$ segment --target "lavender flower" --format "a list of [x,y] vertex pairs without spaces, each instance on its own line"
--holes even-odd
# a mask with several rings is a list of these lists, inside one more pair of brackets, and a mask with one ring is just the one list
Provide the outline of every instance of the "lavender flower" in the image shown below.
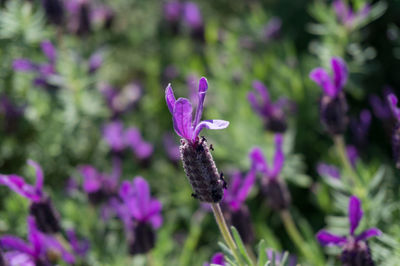
[[[253,87],[257,92],[248,92],[248,99],[254,111],[258,113],[264,121],[266,129],[276,133],[281,133],[285,131],[287,127],[286,111],[293,109],[293,104],[289,100],[285,98],[280,98],[277,102],[273,103],[270,98],[267,87],[259,81],[253,81]],[[258,94],[256,97],[256,93]]]
[[178,1],[176,1],[172,0],[174,1],[169,1],[164,4],[164,16],[167,21],[171,23],[175,23],[179,21],[181,14],[182,4]]
[[392,132],[392,143],[393,155],[396,165],[397,168],[400,169],[400,108],[397,107],[398,100],[396,96],[393,94],[389,94],[388,97],[389,104],[392,112],[392,114],[395,120],[395,125]]
[[55,70],[56,65],[57,53],[55,48],[50,41],[46,40],[41,43],[41,48],[43,53],[47,59],[47,62],[38,64],[33,62],[29,59],[20,58],[13,61],[13,68],[15,71],[26,72],[32,72],[36,74],[33,84],[40,87],[50,88],[55,86],[51,84],[50,79],[51,77],[57,74]]
[[191,29],[191,34],[193,38],[202,42],[204,42],[205,38],[204,33],[204,25],[202,15],[200,10],[197,4],[193,2],[186,2],[183,6],[183,21],[188,28]]
[[225,190],[223,203],[222,207],[227,223],[235,227],[238,231],[242,239],[245,244],[251,244],[254,240],[254,233],[253,229],[251,225],[251,220],[250,213],[247,206],[243,204],[247,197],[256,179],[256,174],[254,169],[251,169],[243,179],[241,172],[238,171],[233,174],[229,187]]
[[215,265],[226,266],[225,261],[223,253],[215,253],[210,262],[211,263],[204,263],[203,266],[208,266]]
[[356,147],[352,145],[348,145],[347,147],[346,145],[346,153],[350,162],[351,165],[354,169],[356,166],[357,160],[359,159],[359,155],[358,151]]
[[347,81],[348,75],[348,70],[345,62],[341,58],[335,57],[331,59],[331,65],[333,74],[331,77],[324,68],[317,68],[311,71],[310,78],[322,88],[323,94],[320,100],[320,115],[322,123],[330,134],[335,135],[343,134],[345,131],[348,123],[347,112],[348,108],[345,96],[342,90]]
[[66,3],[66,8],[68,12],[68,24],[67,26],[70,32],[81,36],[85,36],[91,32],[91,11],[90,4],[88,0],[67,0]]
[[88,240],[86,239],[81,239],[83,240],[78,239],[74,230],[72,229],[70,229],[66,231],[66,232],[68,240],[74,253],[83,258],[84,257],[86,256],[90,248],[90,244]]
[[102,66],[103,62],[103,57],[101,53],[100,52],[96,52],[91,55],[89,59],[89,73],[92,74],[94,73]]
[[105,202],[109,201],[112,197],[118,195],[118,189],[119,179],[121,175],[121,164],[120,160],[115,158],[113,161],[113,169],[111,174],[104,174],[97,171],[93,166],[87,165],[80,166],[79,170],[83,178],[83,189],[87,194],[90,202],[95,205]]
[[135,105],[141,97],[142,93],[142,87],[137,83],[133,82],[123,87],[120,91],[114,88],[108,84],[104,84],[100,87],[100,91],[101,91],[106,101],[109,108],[112,113],[112,117],[115,118],[127,111]]
[[277,17],[272,17],[268,22],[266,26],[265,26],[263,30],[265,41],[269,41],[273,39],[277,39],[280,35],[282,23],[281,19]]
[[317,171],[320,176],[327,176],[336,179],[340,179],[341,177],[341,175],[339,169],[335,166],[324,163],[319,163],[317,166]]
[[275,147],[276,147],[273,164],[272,168],[269,167],[264,157],[260,148],[255,148],[250,152],[250,156],[253,165],[252,168],[259,172],[263,174],[262,183],[262,189],[267,198],[269,204],[271,208],[277,211],[284,210],[289,206],[290,202],[290,195],[286,186],[285,182],[279,178],[280,173],[282,169],[285,159],[282,148],[282,142],[283,140],[281,135],[277,134],[275,137]]
[[155,235],[154,230],[158,229],[162,224],[162,218],[161,213],[162,205],[158,200],[151,198],[149,184],[141,177],[135,177],[132,182],[126,181],[122,183],[119,193],[120,198],[123,200],[123,204],[118,207],[118,211],[119,215],[124,222],[126,229],[128,232],[129,251],[131,255],[148,253],[154,246],[155,244]]
[[352,119],[350,125],[350,129],[351,129],[354,142],[358,148],[359,149],[365,148],[368,140],[368,133],[371,123],[371,112],[365,109],[363,110],[362,110],[359,116],[359,121],[355,118]]
[[360,22],[368,16],[371,8],[369,4],[365,4],[358,12],[354,12],[352,8],[342,0],[335,0],[333,3],[333,7],[335,12],[338,19],[342,24],[348,28],[353,28],[356,24]]
[[356,236],[355,232],[362,218],[363,214],[361,207],[361,202],[356,196],[350,196],[348,211],[350,226],[349,236],[338,236],[321,229],[317,235],[317,239],[323,246],[330,245],[335,245],[343,248],[341,258],[343,265],[353,266],[374,265],[368,245],[366,240],[371,237],[378,236],[382,234],[380,230],[376,228],[370,228],[357,235]]
[[4,253],[6,261],[9,262],[10,266],[25,265],[29,266],[40,265],[52,265],[61,259],[65,262],[71,264],[75,262],[74,256],[64,248],[62,244],[53,236],[42,233],[37,226],[33,217],[29,215],[28,220],[28,239],[30,243],[27,243],[23,240],[17,237],[9,235],[3,235],[0,239],[0,247],[8,252]]
[[200,139],[198,136],[202,129],[206,128],[215,130],[224,129],[229,125],[229,121],[219,120],[208,120],[200,121],[203,110],[203,105],[208,87],[207,79],[203,77],[199,80],[198,99],[198,103],[196,113],[192,122],[192,105],[188,99],[184,98],[180,98],[176,100],[170,83],[166,89],[165,94],[167,106],[173,117],[173,124],[175,132],[182,138],[180,149],[181,157],[186,174],[195,193],[194,196],[204,202],[218,202],[222,199],[224,182],[220,177],[214,161],[204,138]]
[[153,152],[153,145],[150,143],[143,140],[141,135],[137,128],[131,127],[125,130],[122,122],[118,121],[113,121],[105,126],[103,132],[103,136],[106,141],[109,145],[113,152],[118,153],[122,152],[125,148],[131,148],[135,155],[138,159],[143,161],[149,159]]
[[19,176],[14,174],[8,175],[0,175],[0,185],[5,185],[18,194],[30,200],[30,213],[34,218],[38,229],[45,233],[56,233],[60,231],[59,218],[58,214],[54,208],[50,199],[43,191],[43,183],[44,181],[43,172],[40,166],[35,162],[31,160],[28,160],[28,164],[34,168],[36,172],[36,184],[33,186],[26,183],[23,178]]

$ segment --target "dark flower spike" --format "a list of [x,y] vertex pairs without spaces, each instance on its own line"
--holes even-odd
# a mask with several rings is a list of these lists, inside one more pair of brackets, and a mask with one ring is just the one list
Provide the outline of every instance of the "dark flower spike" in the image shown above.
[[285,158],[282,148],[282,142],[283,140],[282,135],[278,134],[275,137],[275,144],[276,148],[272,168],[269,167],[264,157],[260,148],[254,148],[250,153],[250,158],[252,161],[252,168],[259,172],[263,174],[262,183],[262,188],[263,192],[266,196],[269,204],[271,208],[277,211],[284,210],[289,206],[290,202],[290,195],[288,190],[284,181],[278,178],[281,172]]
[[123,200],[123,204],[118,206],[117,203],[117,212],[120,217],[124,221],[125,227],[128,232],[129,251],[131,255],[148,253],[154,246],[155,244],[155,235],[154,230],[158,228],[162,225],[162,218],[161,213],[162,205],[157,199],[151,198],[150,189],[146,180],[141,177],[135,177],[132,182],[126,181],[122,183],[119,193],[120,198]]
[[176,100],[170,84],[166,87],[165,96],[167,105],[173,117],[173,123],[175,132],[182,138],[180,149],[181,157],[186,174],[195,193],[194,196],[203,202],[219,202],[223,196],[223,189],[224,183],[219,174],[214,161],[207,145],[205,138],[200,139],[198,136],[201,130],[205,128],[216,130],[223,129],[229,125],[229,121],[219,120],[208,120],[200,121],[203,110],[203,105],[208,87],[207,79],[203,77],[199,80],[198,95],[198,103],[196,113],[192,122],[192,106],[189,100],[185,98],[180,98]]
[[344,133],[347,127],[348,120],[347,113],[348,108],[345,96],[342,90],[348,79],[348,70],[345,62],[341,58],[335,57],[331,59],[332,76],[330,76],[326,70],[322,68],[317,68],[311,71],[309,78],[319,85],[323,91],[323,94],[320,100],[320,115],[322,124],[324,125],[330,134],[335,135]]
[[32,216],[28,216],[28,237],[29,243],[27,243],[23,240],[15,236],[7,235],[0,237],[0,247],[5,250],[7,250],[5,256],[9,262],[15,261],[21,263],[20,258],[24,264],[10,264],[13,265],[53,265],[57,260],[61,259],[65,262],[71,264],[75,262],[74,256],[64,248],[62,244],[53,236],[45,234],[38,230],[35,220]]
[[294,109],[294,104],[285,98],[281,98],[274,103],[271,100],[267,88],[264,84],[259,81],[253,81],[253,87],[256,92],[248,92],[248,99],[254,111],[258,113],[262,118],[264,120],[266,129],[273,131],[271,132],[281,133],[285,131],[287,127],[286,112]]
[[361,201],[355,196],[351,196],[349,202],[348,211],[350,228],[349,229],[349,236],[340,236],[330,233],[325,230],[320,230],[317,235],[317,239],[323,246],[334,245],[342,247],[342,254],[341,258],[344,265],[354,265],[358,266],[365,265],[373,265],[373,263],[369,249],[366,240],[372,237],[379,236],[383,233],[378,228],[372,228],[368,229],[357,235],[356,236],[355,232],[363,216],[363,212],[361,206]]
[[396,96],[395,95],[391,93],[387,97],[392,114],[395,120],[395,124],[392,131],[392,145],[393,155],[396,165],[397,168],[400,169],[400,108],[397,107],[398,100]]

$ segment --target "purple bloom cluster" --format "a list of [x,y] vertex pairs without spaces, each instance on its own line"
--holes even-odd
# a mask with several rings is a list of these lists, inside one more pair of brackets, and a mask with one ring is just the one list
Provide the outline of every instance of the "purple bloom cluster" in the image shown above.
[[330,134],[334,135],[343,134],[347,127],[348,121],[347,114],[348,108],[345,96],[343,92],[343,88],[347,81],[348,75],[348,69],[346,63],[341,58],[335,57],[331,59],[331,66],[333,73],[331,77],[326,70],[322,68],[317,68],[311,71],[310,78],[322,88],[323,94],[320,100],[320,114],[322,123]]
[[134,127],[131,127],[125,130],[122,122],[117,120],[116,120],[109,123],[104,127],[103,132],[103,137],[110,147],[113,152],[118,153],[123,151],[124,149],[129,148],[133,151],[136,157],[140,160],[146,160],[152,155],[153,151],[153,145],[146,141],[144,141],[138,129]]
[[363,216],[363,212],[361,206],[361,202],[356,196],[351,196],[349,202],[348,210],[349,220],[350,225],[349,236],[340,236],[330,233],[326,230],[322,230],[317,234],[317,238],[319,242],[323,245],[334,245],[342,247],[342,254],[341,258],[344,265],[373,265],[371,256],[370,251],[366,242],[367,239],[375,236],[379,236],[382,234],[380,230],[376,228],[372,228],[368,229],[357,235],[356,236],[355,232]]
[[223,120],[206,120],[200,122],[203,110],[203,106],[206,94],[208,87],[207,79],[203,77],[199,80],[198,99],[198,103],[194,119],[192,114],[193,110],[191,102],[185,98],[180,98],[176,100],[170,83],[166,88],[165,95],[168,108],[171,113],[173,117],[173,124],[175,132],[181,137],[185,139],[189,142],[193,144],[198,140],[198,136],[202,129],[206,128],[208,129],[217,130],[227,128],[230,122]]
[[274,103],[271,100],[267,88],[264,84],[259,81],[253,81],[253,88],[257,91],[253,92],[249,92],[248,99],[254,111],[258,113],[264,121],[266,129],[276,133],[281,133],[285,131],[287,127],[286,115],[288,111],[292,111],[295,105],[286,98],[281,98]]
[[275,153],[272,167],[269,167],[267,162],[260,148],[253,148],[249,155],[253,165],[252,168],[263,175],[261,182],[261,185],[263,192],[266,196],[269,204],[271,208],[277,211],[285,209],[289,206],[290,202],[290,195],[286,186],[285,182],[279,178],[285,159],[282,147],[283,137],[279,134],[275,134]]
[[354,11],[349,4],[345,3],[345,1],[343,0],[335,0],[333,3],[333,7],[337,17],[340,22],[345,26],[349,28],[351,28],[357,23],[358,23],[364,19],[369,15],[370,11],[371,8],[369,4],[365,4],[358,12],[354,12]]
[[203,20],[201,12],[197,4],[192,2],[168,1],[164,6],[164,15],[166,20],[170,22],[177,22],[182,19],[185,25],[194,30],[199,29],[203,27]]
[[119,196],[122,200],[122,203],[115,203],[118,215],[124,223],[128,238],[130,254],[141,254],[146,253],[154,247],[155,243],[155,235],[154,230],[158,229],[162,224],[162,219],[161,212],[162,206],[161,202],[156,199],[151,197],[149,185],[143,177],[135,177],[132,182],[124,181],[121,185],[119,192]]

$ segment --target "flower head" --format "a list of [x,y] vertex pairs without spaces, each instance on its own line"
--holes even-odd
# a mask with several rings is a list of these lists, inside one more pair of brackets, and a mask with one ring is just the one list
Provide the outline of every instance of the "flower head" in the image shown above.
[[248,92],[248,99],[254,111],[258,113],[263,119],[265,123],[266,128],[274,132],[279,133],[286,131],[287,125],[286,116],[287,110],[293,110],[294,104],[285,98],[281,98],[274,103],[271,100],[268,91],[267,87],[263,86],[265,85],[259,81],[253,81],[253,87],[255,90],[255,92]]
[[62,244],[53,236],[45,234],[38,230],[34,217],[28,216],[28,237],[29,243],[27,243],[23,240],[17,237],[9,235],[3,235],[0,239],[0,247],[7,251],[5,255],[7,261],[11,262],[11,265],[22,265],[21,262],[25,265],[51,265],[57,260],[61,259],[65,262],[71,264],[75,262],[74,256],[64,248]]
[[203,20],[201,12],[197,4],[193,2],[188,2],[183,5],[183,19],[186,24],[191,28],[195,30],[203,27]]
[[[349,230],[349,236],[340,236],[330,233],[326,230],[322,230],[318,232],[317,237],[318,241],[324,246],[329,245],[334,245],[338,246],[343,247],[342,260],[348,260],[356,256],[349,256],[349,252],[363,256],[369,257],[369,250],[364,242],[368,239],[375,236],[379,236],[383,233],[379,229],[375,228],[371,228],[364,231],[359,234],[354,234],[363,216],[363,212],[361,206],[361,201],[355,196],[351,196],[349,202],[348,211],[350,227]],[[360,265],[358,264],[347,264],[350,265]]]
[[224,203],[228,204],[229,208],[233,211],[238,211],[243,203],[246,199],[256,179],[256,173],[252,168],[243,179],[241,172],[237,171],[233,174],[232,179],[229,186],[225,191],[224,196]]
[[347,81],[348,75],[348,70],[345,62],[341,58],[335,57],[331,59],[331,66],[333,73],[331,77],[326,70],[322,68],[317,68],[311,71],[310,78],[322,88],[323,94],[320,100],[320,115],[322,124],[324,125],[330,134],[335,135],[344,133],[347,127],[348,120],[347,115],[348,106],[347,105],[346,99],[342,90]]
[[368,16],[369,13],[371,8],[370,5],[366,4],[357,12],[354,12],[352,8],[342,0],[335,0],[333,3],[333,7],[337,17],[340,22],[347,27],[352,27],[356,24],[355,23],[360,21],[364,19]]
[[188,142],[193,143],[198,139],[198,136],[202,129],[206,128],[209,129],[217,130],[226,128],[229,124],[229,121],[219,120],[206,120],[200,122],[203,110],[203,105],[208,88],[208,84],[206,78],[202,77],[199,82],[198,93],[198,104],[194,119],[192,118],[192,114],[193,110],[192,105],[188,99],[184,98],[180,98],[176,100],[170,83],[167,87],[165,93],[166,100],[168,108],[171,113],[173,117],[173,123],[175,132],[181,137],[187,140]]

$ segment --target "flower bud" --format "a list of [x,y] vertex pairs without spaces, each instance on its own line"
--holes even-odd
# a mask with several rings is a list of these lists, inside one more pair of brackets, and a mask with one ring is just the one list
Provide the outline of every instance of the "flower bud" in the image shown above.
[[155,234],[153,229],[150,224],[149,224],[145,222],[134,222],[130,237],[129,238],[129,254],[133,255],[140,254],[144,254],[151,250],[154,247],[155,243]]
[[320,116],[321,122],[330,134],[335,135],[343,134],[347,128],[348,120],[347,113],[348,107],[344,93],[342,91],[334,97],[325,94],[321,96],[320,104]]
[[61,229],[59,223],[59,219],[58,215],[55,210],[49,197],[43,199],[39,202],[32,202],[29,212],[35,219],[36,224],[39,230],[44,233],[49,234],[58,233]]
[[222,200],[224,181],[221,179],[212,156],[208,147],[205,138],[196,140],[193,144],[184,139],[181,139],[180,151],[184,169],[194,192],[194,197],[203,202],[217,203]]
[[290,194],[285,183],[279,179],[277,178],[272,179],[270,178],[264,178],[262,182],[263,193],[264,193],[267,199],[267,203],[272,209],[276,211],[280,211],[288,208],[289,205],[291,200]]
[[348,241],[344,247],[341,256],[342,265],[345,266],[371,266],[375,265],[371,255],[370,249],[368,245],[365,241],[357,241],[353,239],[352,241]]

